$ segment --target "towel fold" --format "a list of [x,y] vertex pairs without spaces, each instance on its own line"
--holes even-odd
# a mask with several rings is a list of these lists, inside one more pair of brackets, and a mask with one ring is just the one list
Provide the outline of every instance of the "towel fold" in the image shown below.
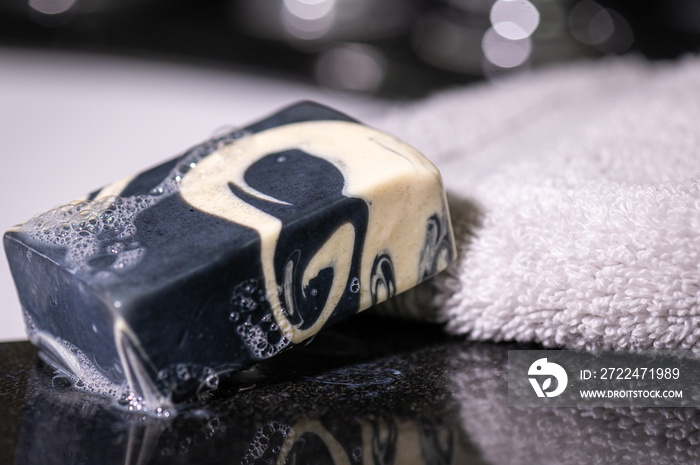
[[440,167],[448,191],[460,257],[448,271],[402,299],[402,304],[418,302],[423,313],[429,306],[435,319],[446,323],[448,331],[478,339],[536,342],[551,347],[602,349],[700,349],[700,58],[690,56],[679,62],[654,64],[630,58],[576,64],[535,73],[515,87],[505,88],[487,84],[445,92],[422,102],[401,106],[374,117],[371,123],[413,144]]

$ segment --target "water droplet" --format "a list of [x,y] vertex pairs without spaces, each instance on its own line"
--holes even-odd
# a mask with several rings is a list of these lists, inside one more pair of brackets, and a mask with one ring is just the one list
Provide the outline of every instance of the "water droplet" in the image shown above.
[[177,375],[181,380],[186,381],[190,379],[191,375],[189,370],[187,366],[183,364],[178,364],[176,368],[176,371]]
[[350,287],[350,291],[353,293],[358,293],[360,290],[360,282],[358,278],[356,277],[355,277],[351,280]]
[[253,311],[257,308],[257,304],[254,300],[249,297],[241,297],[239,303],[242,308],[248,311]]
[[353,460],[359,463],[362,457],[362,447],[359,446],[355,448],[352,453]]
[[236,322],[238,321],[240,317],[239,313],[238,313],[234,311],[229,314],[229,320],[235,323]]
[[219,384],[219,378],[217,374],[211,374],[205,379],[205,383],[208,388],[211,389],[217,389]]
[[282,163],[286,161],[287,159],[287,157],[283,155],[277,157],[277,162]]
[[312,288],[314,289],[311,289],[310,294],[313,296],[317,296],[318,294],[318,290],[316,288]]

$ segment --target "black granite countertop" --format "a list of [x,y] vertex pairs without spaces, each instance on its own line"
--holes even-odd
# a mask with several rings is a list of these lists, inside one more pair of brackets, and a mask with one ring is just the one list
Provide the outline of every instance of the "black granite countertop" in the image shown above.
[[311,342],[222,382],[216,392],[169,418],[154,418],[120,408],[111,400],[78,392],[39,360],[36,350],[27,342],[0,343],[0,463],[15,464],[345,464],[441,464],[696,463],[700,456],[700,411],[688,408],[517,408],[507,406],[507,350],[521,347],[506,344],[480,343],[447,336],[436,326],[387,320],[367,313],[321,333]]

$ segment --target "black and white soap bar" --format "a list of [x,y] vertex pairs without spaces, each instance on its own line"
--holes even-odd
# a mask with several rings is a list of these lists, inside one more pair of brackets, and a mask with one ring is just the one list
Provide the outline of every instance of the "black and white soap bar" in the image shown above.
[[119,396],[126,391],[143,401],[143,408],[161,408],[184,400],[202,389],[215,388],[221,374],[242,370],[316,334],[320,329],[400,293],[443,270],[456,254],[440,173],[424,156],[403,142],[321,105],[305,102],[287,108],[251,126],[204,143],[159,166],[107,186],[78,201],[54,209],[6,232],[4,245],[26,318],[29,339],[41,349],[44,359],[91,390]]

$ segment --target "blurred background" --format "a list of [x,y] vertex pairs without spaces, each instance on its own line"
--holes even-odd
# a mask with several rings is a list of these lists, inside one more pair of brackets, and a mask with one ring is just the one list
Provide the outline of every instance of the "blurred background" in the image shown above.
[[447,85],[461,84],[551,63],[588,56],[637,52],[652,59],[672,58],[697,49],[700,39],[700,3],[694,0],[498,0],[212,0],[204,3],[179,0],[6,0],[0,3],[0,45],[16,47],[67,50],[165,60],[228,69],[248,69],[260,73],[316,84],[329,89],[358,92],[389,98],[416,98]]
[[[314,99],[360,118],[398,102],[419,99],[445,88],[483,83],[513,86],[536,68],[576,60],[631,54],[654,60],[677,58],[700,49],[700,2],[696,0],[273,0],[212,0],[204,3],[181,0],[5,0],[0,3],[0,141],[5,179],[0,184],[0,226],[4,230],[58,204],[64,203],[113,180],[169,158],[227,126],[242,126],[300,99]],[[0,341],[24,338],[21,313],[4,255],[0,264]]]

